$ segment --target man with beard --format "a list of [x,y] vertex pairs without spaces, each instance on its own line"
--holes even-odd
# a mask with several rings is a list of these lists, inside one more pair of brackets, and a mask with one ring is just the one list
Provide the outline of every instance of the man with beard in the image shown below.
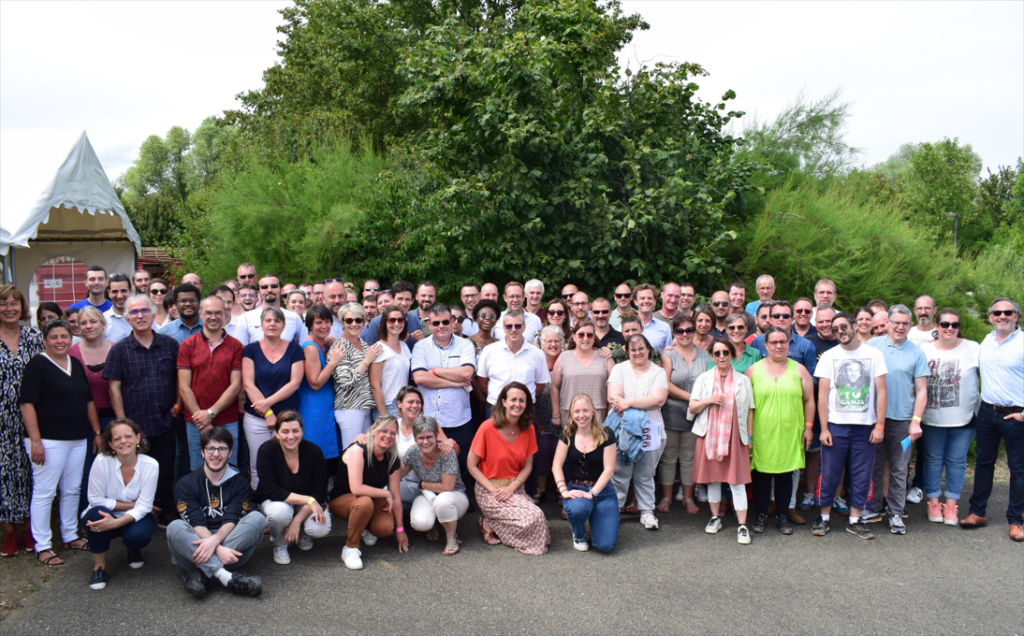
[[625,340],[622,333],[609,325],[609,320],[611,313],[611,304],[607,298],[599,297],[592,302],[591,311],[595,325],[595,333],[598,341],[597,346],[599,349],[612,344],[617,344],[621,347],[625,345]]
[[729,314],[731,302],[727,291],[717,291],[712,294],[710,305],[716,319],[716,323],[711,332],[712,337],[717,338],[728,339],[725,321]]
[[670,326],[672,321],[679,312],[679,306],[681,298],[681,286],[673,282],[669,282],[664,285],[661,292],[662,308],[654,313],[654,317]]
[[616,306],[612,313],[609,323],[615,329],[621,330],[621,325],[622,317],[628,313],[634,311],[631,306],[633,298],[632,290],[628,284],[624,283],[616,287],[614,291],[614,297]]
[[[806,511],[817,505],[817,500],[814,494],[819,474],[821,445],[820,438],[821,425],[818,413],[816,409],[812,433],[812,440],[810,448],[805,452],[805,494],[797,507],[801,510]],[[806,339],[814,346],[818,363],[825,352],[838,345],[838,340],[832,330],[832,320],[836,312],[831,306],[822,305],[818,307],[815,320],[817,331]]]
[[137,269],[132,276],[132,285],[137,295],[148,295],[148,287],[152,277],[148,271],[144,269]]
[[922,295],[915,300],[914,307],[914,312],[917,319],[917,325],[907,334],[907,339],[919,347],[921,347],[937,339],[938,335],[933,320],[936,309],[934,299],[927,295]]
[[190,283],[183,283],[174,289],[172,293],[175,305],[178,311],[179,318],[167,323],[158,331],[162,334],[174,338],[179,345],[187,338],[202,331],[202,322],[199,314],[200,290]]
[[480,289],[476,284],[471,282],[463,284],[460,290],[460,297],[463,303],[465,310],[465,319],[462,325],[462,335],[466,337],[470,337],[476,334],[479,329],[472,317],[474,312],[474,308],[481,298]]
[[246,283],[239,286],[237,294],[238,298],[238,303],[241,309],[241,313],[235,315],[236,318],[242,318],[246,312],[254,310],[257,306],[259,299],[258,289],[256,285],[252,283]]
[[280,338],[285,341],[297,341],[302,332],[303,324],[299,315],[280,306],[280,292],[281,286],[279,278],[273,275],[266,275],[259,279],[259,291],[262,301],[262,307],[245,312],[240,321],[240,327],[236,333],[237,339],[242,343],[243,347],[251,342],[256,342],[263,339],[263,333],[261,321],[262,309],[268,307],[277,307],[285,314],[285,324]]
[[324,305],[325,287],[325,281],[318,281],[312,285],[312,304]]
[[416,314],[420,321],[422,331],[424,336],[428,336],[431,334],[430,317],[429,311],[430,307],[436,300],[436,285],[429,281],[421,281],[417,287],[416,294]]

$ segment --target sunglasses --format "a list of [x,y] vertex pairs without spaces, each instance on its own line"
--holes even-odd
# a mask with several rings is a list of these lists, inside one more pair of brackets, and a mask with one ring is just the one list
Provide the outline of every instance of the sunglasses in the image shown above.
[[489,320],[496,320],[497,315],[493,313],[480,313],[477,318],[482,321]]
[[249,279],[253,279],[257,278],[255,273],[251,274],[248,274],[238,275],[238,278],[244,280]]
[[695,333],[695,330],[692,326],[687,328],[683,328],[675,329],[674,332],[677,335],[683,336],[684,335],[689,335]]
[[363,318],[356,317],[352,318],[345,318],[344,321],[345,324],[361,324],[365,321],[364,320]]
[[406,322],[406,318],[403,316],[401,317],[390,317],[386,320],[388,324],[403,324]]
[[623,299],[631,297],[633,295],[630,293],[615,293],[615,297],[618,298],[623,298]]
[[711,353],[712,357],[717,358],[726,358],[731,357],[731,353],[726,350],[717,350]]
[[562,294],[561,297],[566,300],[570,300],[574,294]]
[[443,320],[435,320],[430,322],[431,326],[435,327],[442,326],[447,326],[451,324],[451,319],[445,319]]
[[262,290],[272,289],[276,289],[280,288],[280,284],[263,284],[258,287]]
[[940,328],[945,329],[959,329],[961,324],[959,321],[951,322],[945,321],[941,321],[939,324]]
[[843,333],[852,329],[849,324],[837,325],[833,324],[833,330],[839,333]]
[[459,324],[461,324],[465,321],[466,317],[464,316],[453,316],[452,320],[453,320]]
[[519,323],[517,324],[505,324],[503,329],[511,331],[521,330],[525,327],[523,323]]
[[744,325],[732,325],[727,327],[727,331],[744,331],[746,330],[746,326]]
[[592,339],[596,336],[592,333],[583,333],[581,332],[574,335],[582,339]]
[[342,278],[329,278],[331,279],[326,279],[322,282],[325,284],[337,282],[340,283],[344,283],[346,279]]
[[364,288],[364,293],[378,292],[380,291],[380,287],[376,287],[372,288]]
[[988,315],[998,317],[1000,316],[1011,317],[1017,314],[1014,310],[991,310]]
[[558,316],[564,316],[566,312],[563,310],[549,310],[547,315]]
[[167,289],[155,288],[151,288],[150,287],[149,292],[151,295],[156,294],[165,294],[169,293]]
[[729,306],[730,303],[727,301],[716,301],[711,303],[712,306],[717,307],[725,307]]
[[810,309],[798,309],[794,311],[796,314],[807,315],[811,315],[814,311]]
[[596,316],[605,315],[610,313],[610,310],[593,310],[592,308],[591,313]]
[[777,319],[788,319],[792,318],[792,314],[788,313],[783,314],[781,313],[772,313],[770,318]]

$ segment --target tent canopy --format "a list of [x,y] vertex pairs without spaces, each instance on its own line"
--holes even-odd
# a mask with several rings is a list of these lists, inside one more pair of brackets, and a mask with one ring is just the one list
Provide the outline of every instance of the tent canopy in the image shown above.
[[29,247],[29,240],[50,241],[126,241],[132,243],[138,254],[141,242],[84,131],[50,130],[2,130],[0,134],[0,255],[6,255],[11,247]]

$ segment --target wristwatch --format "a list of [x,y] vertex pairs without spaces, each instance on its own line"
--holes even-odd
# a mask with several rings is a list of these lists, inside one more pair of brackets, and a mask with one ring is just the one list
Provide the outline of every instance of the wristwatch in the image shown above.
[[212,409],[208,409],[207,412],[211,420],[212,421],[216,416],[215,412]]

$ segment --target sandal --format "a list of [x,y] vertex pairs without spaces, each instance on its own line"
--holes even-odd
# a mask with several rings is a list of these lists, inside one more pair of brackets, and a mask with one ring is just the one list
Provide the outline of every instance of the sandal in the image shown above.
[[[37,553],[36,557],[39,562],[45,565],[54,566],[64,565],[65,561],[55,554],[54,550],[48,549],[47,550],[43,550]],[[42,558],[43,555],[49,553],[50,557]]]
[[425,533],[425,538],[429,541],[437,541],[439,538],[439,532],[436,525]]
[[626,514],[635,515],[641,514],[637,504],[637,500],[633,500],[633,501],[624,507],[623,510]]
[[546,492],[542,491],[537,491],[532,497],[533,502],[538,506],[544,503],[546,499]]
[[461,542],[458,540],[457,535],[452,535],[447,537],[447,544],[445,549],[442,554],[445,556],[451,556],[455,554],[460,550],[459,545]]
[[89,548],[87,539],[80,538],[68,543],[63,544],[64,549],[68,550],[77,551],[87,551]]
[[501,544],[501,540],[497,536],[493,529],[485,526],[485,521],[482,516],[479,521],[479,527],[483,540],[489,545],[497,545]]
[[669,497],[663,497],[656,506],[656,510],[659,512],[665,513],[669,512],[671,501]]
[[683,503],[685,507],[688,514],[697,514],[701,511],[693,499],[685,499]]

